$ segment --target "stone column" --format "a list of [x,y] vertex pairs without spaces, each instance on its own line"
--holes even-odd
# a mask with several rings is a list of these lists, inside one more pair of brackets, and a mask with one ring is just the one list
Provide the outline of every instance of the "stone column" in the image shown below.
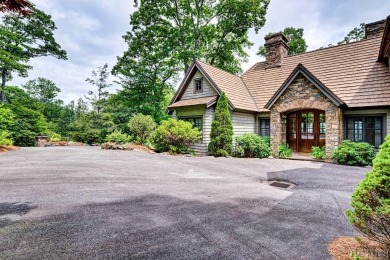
[[282,142],[282,133],[283,131],[281,114],[275,109],[271,109],[271,126],[270,133],[271,151],[271,155],[275,158],[279,157],[278,156],[278,152],[279,146]]
[[331,161],[331,155],[333,152],[341,142],[343,138],[343,117],[342,110],[336,107],[330,107],[325,110],[326,123],[326,156],[325,160],[327,161]]

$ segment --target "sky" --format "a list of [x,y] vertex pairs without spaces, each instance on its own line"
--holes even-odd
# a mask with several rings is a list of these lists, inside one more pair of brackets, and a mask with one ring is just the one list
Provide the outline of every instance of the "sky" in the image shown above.
[[[15,76],[8,84],[19,86],[31,79],[42,77],[52,80],[61,90],[59,97],[67,103],[85,95],[90,90],[94,87],[84,80],[91,76],[91,71],[107,63],[111,69],[116,63],[117,57],[122,55],[127,48],[122,36],[131,29],[129,23],[131,14],[135,9],[133,0],[43,0],[32,0],[38,8],[51,15],[58,28],[55,32],[55,38],[68,55],[68,60],[60,60],[50,57],[33,58],[29,64],[33,66],[27,79]],[[280,31],[289,26],[304,28],[304,37],[308,45],[308,50],[314,50],[342,40],[347,33],[362,22],[369,23],[383,19],[390,15],[390,0],[271,0],[266,17],[266,24],[257,34],[251,29],[249,36],[254,45],[247,51],[250,57],[248,61],[241,65],[244,71],[263,58],[256,55],[259,46],[264,44],[264,37],[267,33]],[[112,93],[121,86],[115,84],[111,88]],[[116,80],[114,77],[110,77],[110,81]]]

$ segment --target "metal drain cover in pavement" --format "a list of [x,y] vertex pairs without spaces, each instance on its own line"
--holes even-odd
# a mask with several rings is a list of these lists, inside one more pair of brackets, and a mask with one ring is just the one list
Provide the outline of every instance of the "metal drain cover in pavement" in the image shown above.
[[276,182],[272,182],[272,183],[268,185],[277,187],[282,188],[288,188],[292,185],[290,184],[285,183],[274,181]]

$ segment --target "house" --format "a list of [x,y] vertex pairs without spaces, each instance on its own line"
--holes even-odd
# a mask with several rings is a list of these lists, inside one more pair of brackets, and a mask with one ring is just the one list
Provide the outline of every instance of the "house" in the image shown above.
[[366,38],[360,41],[329,47],[294,55],[288,55],[288,39],[280,33],[265,37],[266,61],[257,63],[239,77],[198,60],[194,61],[187,73],[168,108],[172,117],[189,121],[203,131],[203,140],[192,148],[199,153],[207,153],[207,146],[210,141],[210,130],[217,100],[220,93],[225,92],[228,98],[235,137],[247,133],[256,133],[262,136],[270,136],[272,155],[277,157],[279,145],[286,142],[295,152],[308,153],[313,146],[326,146],[326,156],[328,160],[332,152],[344,139],[367,142],[377,147],[382,143],[386,134],[390,133],[390,69],[389,65],[390,45],[390,16],[386,19],[366,25]]

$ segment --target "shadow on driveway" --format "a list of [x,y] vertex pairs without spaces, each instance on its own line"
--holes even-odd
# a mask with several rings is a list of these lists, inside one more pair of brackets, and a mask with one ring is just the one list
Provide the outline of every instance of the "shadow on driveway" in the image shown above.
[[37,220],[9,222],[7,226],[0,227],[0,258],[45,259],[205,259],[294,259],[298,258],[323,259],[329,258],[325,244],[339,235],[353,235],[354,233],[346,222],[339,206],[332,197],[314,191],[310,193],[298,191],[272,208],[275,202],[269,199],[245,199],[237,200],[233,203],[207,203],[194,200],[185,200],[173,197],[154,195],[140,197],[130,200],[104,204],[92,204],[73,208],[73,212],[51,216]]

